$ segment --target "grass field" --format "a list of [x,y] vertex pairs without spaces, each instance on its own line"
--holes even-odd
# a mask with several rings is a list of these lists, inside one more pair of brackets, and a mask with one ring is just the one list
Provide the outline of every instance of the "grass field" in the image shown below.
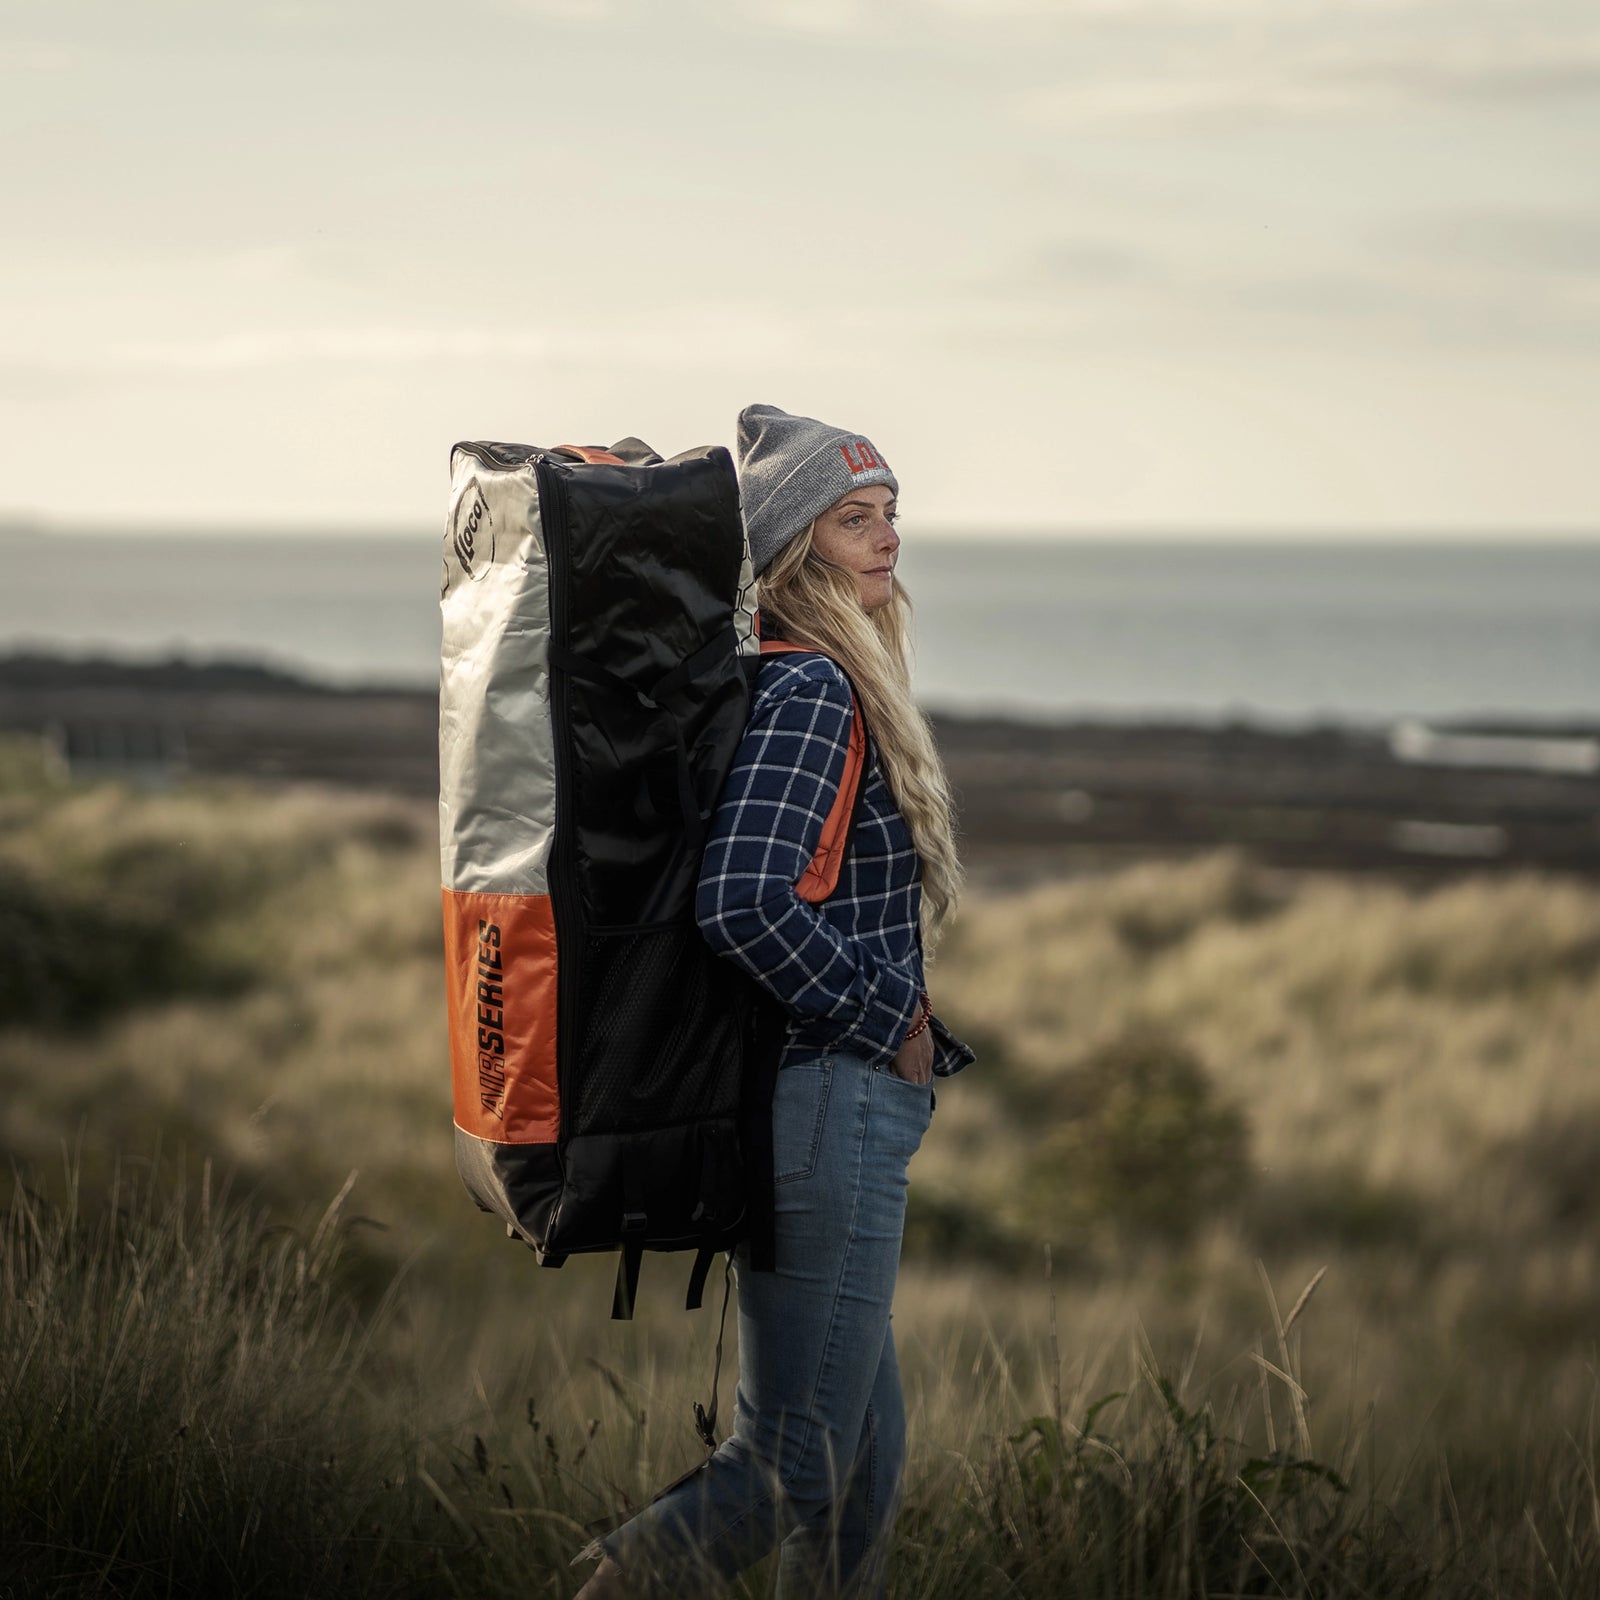
[[[1596,1347],[1600,1310],[1600,889],[1540,876],[1466,877],[1434,891],[1271,871],[1225,854],[971,898],[929,978],[940,1014],[979,1049],[979,1065],[946,1086],[917,1164],[897,1327],[912,1414],[913,1459],[893,1581],[896,1595],[1593,1595],[1600,1592]],[[675,1309],[686,1261],[651,1258],[638,1322],[610,1324],[608,1261],[544,1272],[470,1207],[451,1166],[433,817],[411,804],[326,792],[198,785],[160,794],[62,784],[23,743],[0,747],[0,1146],[12,1158],[0,1316],[5,1408],[0,1524],[18,1551],[0,1582],[20,1594],[570,1593],[583,1522],[636,1501],[696,1455],[688,1408],[710,1380],[711,1320]]]

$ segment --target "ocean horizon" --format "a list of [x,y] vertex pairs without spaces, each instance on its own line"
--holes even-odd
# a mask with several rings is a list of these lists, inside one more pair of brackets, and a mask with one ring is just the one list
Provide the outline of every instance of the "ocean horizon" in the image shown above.
[[[1600,715],[1600,542],[1563,537],[1201,536],[923,537],[908,532],[899,569],[916,607],[917,695],[930,709],[1043,718],[1249,720],[1290,725],[1403,719],[1594,722]],[[0,537],[0,653],[110,654],[128,659],[253,660],[343,686],[428,687],[437,680],[439,553],[437,534],[47,531],[10,525]]]

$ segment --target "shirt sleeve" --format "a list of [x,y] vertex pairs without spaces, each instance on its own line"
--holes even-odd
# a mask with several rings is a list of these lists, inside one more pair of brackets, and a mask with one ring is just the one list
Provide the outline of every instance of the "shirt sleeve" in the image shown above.
[[794,1016],[838,1024],[834,1044],[879,1064],[892,1059],[920,1012],[919,989],[911,975],[830,924],[817,907],[801,899],[795,887],[812,859],[844,774],[853,706],[849,684],[836,667],[790,668],[770,691],[757,691],[750,719],[723,791],[704,853],[696,900],[696,920],[712,948],[750,974]]

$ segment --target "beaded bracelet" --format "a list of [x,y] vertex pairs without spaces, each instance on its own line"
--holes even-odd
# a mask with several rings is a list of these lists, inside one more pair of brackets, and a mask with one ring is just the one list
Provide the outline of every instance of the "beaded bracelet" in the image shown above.
[[928,1027],[932,1014],[931,1001],[926,991],[919,991],[919,998],[921,1009],[921,1018],[905,1037],[906,1042],[916,1037]]

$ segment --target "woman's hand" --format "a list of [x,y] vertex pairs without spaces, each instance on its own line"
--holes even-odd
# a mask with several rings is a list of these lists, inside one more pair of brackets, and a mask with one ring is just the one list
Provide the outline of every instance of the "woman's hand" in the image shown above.
[[904,1042],[891,1062],[891,1071],[897,1076],[911,1083],[922,1085],[930,1083],[933,1074],[934,1046],[931,1029],[924,1028],[920,1033]]

